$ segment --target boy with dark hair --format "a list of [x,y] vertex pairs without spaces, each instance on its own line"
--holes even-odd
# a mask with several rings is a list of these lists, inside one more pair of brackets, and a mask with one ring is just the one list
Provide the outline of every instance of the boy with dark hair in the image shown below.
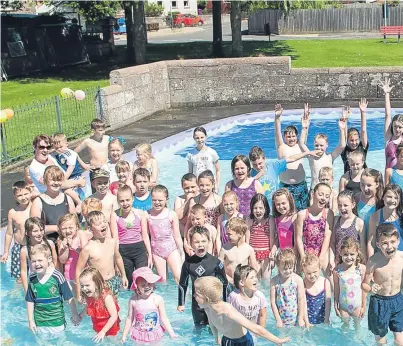
[[133,207],[140,210],[147,211],[151,209],[152,207],[151,192],[150,194],[149,188],[151,179],[151,175],[149,171],[145,168],[137,168],[133,173],[133,182],[135,189],[135,193],[133,197]]
[[198,189],[197,185],[196,176],[192,173],[186,173],[181,179],[181,184],[184,194],[180,196],[176,197],[174,204],[174,209],[178,216],[181,235],[184,238],[184,231],[187,220],[189,213],[189,203],[191,199],[197,195]]

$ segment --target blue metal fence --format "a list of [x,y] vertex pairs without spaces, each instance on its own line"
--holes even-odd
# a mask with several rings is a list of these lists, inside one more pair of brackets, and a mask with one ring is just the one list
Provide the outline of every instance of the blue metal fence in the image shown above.
[[95,118],[103,118],[100,88],[98,87],[84,89],[85,99],[80,101],[75,99],[75,97],[65,98],[57,96],[14,107],[10,107],[14,112],[14,117],[1,125],[1,164],[5,165],[23,158],[31,156],[33,151],[32,144],[34,137],[42,133],[50,135],[59,132],[64,133],[68,139],[73,139],[84,135],[90,132],[90,123]]

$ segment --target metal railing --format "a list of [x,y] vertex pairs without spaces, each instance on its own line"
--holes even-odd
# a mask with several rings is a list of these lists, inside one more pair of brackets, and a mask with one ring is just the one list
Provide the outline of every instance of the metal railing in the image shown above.
[[14,113],[14,117],[1,125],[1,164],[5,165],[18,160],[31,156],[33,152],[32,144],[34,137],[40,134],[45,134],[52,135],[58,132],[64,133],[69,140],[82,136],[90,132],[90,123],[95,118],[103,118],[101,98],[99,86],[85,89],[85,98],[80,101],[75,99],[75,97],[65,98],[58,96],[51,97],[43,100],[34,101],[30,103],[9,108],[13,109]]

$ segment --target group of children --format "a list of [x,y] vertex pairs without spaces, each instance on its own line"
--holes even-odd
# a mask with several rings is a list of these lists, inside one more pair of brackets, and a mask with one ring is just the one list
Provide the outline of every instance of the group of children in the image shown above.
[[[105,124],[97,119],[92,122],[93,136],[85,140],[73,151],[67,147],[66,136],[58,134],[51,139],[43,134],[34,140],[36,154],[25,181],[15,182],[13,189],[17,206],[10,211],[2,262],[7,261],[13,237],[14,244],[11,250],[11,275],[22,282],[26,295],[29,329],[47,338],[64,332],[66,324],[62,301],[69,301],[73,325],[79,325],[85,314],[90,315],[95,333],[94,341],[117,335],[120,329],[119,307],[116,297],[121,289],[133,290],[121,339],[125,341],[129,333],[135,343],[152,343],[160,340],[166,330],[172,338],[177,336],[167,316],[163,295],[154,294],[155,284],[166,281],[169,268],[178,287],[178,311],[183,313],[190,278],[192,282],[192,313],[195,329],[209,325],[217,343],[223,345],[253,345],[258,335],[279,345],[287,342],[289,337],[276,337],[265,329],[269,302],[278,329],[298,326],[308,328],[315,324],[329,323],[333,297],[334,310],[347,328],[352,318],[357,329],[366,311],[367,294],[371,295],[368,313],[368,326],[379,344],[385,344],[388,329],[393,332],[396,345],[403,345],[403,239],[402,199],[403,175],[403,115],[391,117],[389,80],[381,84],[386,96],[385,133],[386,173],[384,182],[380,172],[365,165],[369,144],[366,128],[366,99],[360,100],[361,132],[354,128],[347,128],[349,110],[346,106],[339,121],[340,143],[331,153],[327,153],[328,139],[325,134],[316,134],[313,151],[305,144],[310,123],[310,107],[305,105],[300,138],[296,127],[288,125],[281,134],[281,104],[275,107],[275,139],[279,159],[267,160],[261,147],[253,147],[248,156],[236,155],[231,162],[232,180],[227,183],[223,195],[219,195],[220,168],[218,152],[206,145],[207,131],[199,126],[194,131],[196,146],[187,156],[189,172],[180,179],[184,194],[175,198],[173,211],[168,206],[169,190],[158,182],[159,169],[149,144],[136,146],[137,161],[133,163],[123,160],[123,140],[105,135]],[[89,169],[93,195],[84,199],[79,185],[67,184],[68,180],[80,181],[84,171]],[[338,190],[333,189],[333,162],[340,154],[343,160],[345,174],[341,177]],[[308,157],[312,183],[309,190],[301,160]],[[77,153],[86,147],[90,151],[90,164],[83,163]],[[54,160],[47,157],[52,141],[54,149]]]

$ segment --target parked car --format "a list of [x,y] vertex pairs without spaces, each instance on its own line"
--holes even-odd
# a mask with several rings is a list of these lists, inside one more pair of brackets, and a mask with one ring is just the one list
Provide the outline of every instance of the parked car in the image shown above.
[[199,26],[204,24],[204,20],[200,17],[195,15],[189,14],[177,14],[175,18],[173,20],[174,26],[179,26],[183,27],[188,26]]

